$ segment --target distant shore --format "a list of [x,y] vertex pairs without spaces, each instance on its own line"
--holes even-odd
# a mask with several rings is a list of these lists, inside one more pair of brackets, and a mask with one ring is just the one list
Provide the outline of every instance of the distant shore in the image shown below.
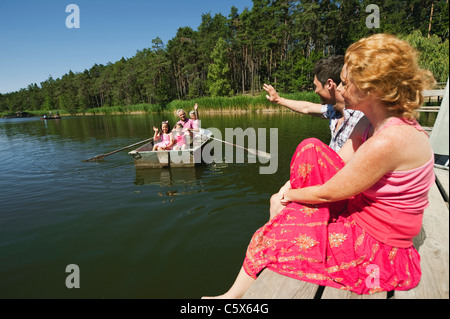
[[[40,110],[27,111],[25,106],[23,112],[33,116],[42,116],[50,112],[64,116],[79,116],[102,115],[137,114],[164,113],[170,113],[175,112],[179,109],[183,109],[187,112],[193,110],[195,104],[198,104],[200,114],[205,113],[240,113],[255,112],[272,113],[290,111],[282,106],[275,105],[267,100],[264,92],[256,96],[245,95],[241,95],[230,97],[205,97],[189,100],[174,100],[163,107],[159,105],[144,103],[135,105],[117,106],[106,106],[90,109],[82,109],[68,110],[62,109]],[[299,92],[287,94],[280,94],[287,99],[310,101],[316,103],[320,103],[319,97],[313,92],[308,91],[306,92]],[[0,114],[1,117],[15,117],[16,112],[4,112]]]
[[[221,110],[213,109],[199,109],[201,112],[201,114],[215,114],[219,113],[232,114],[248,113],[252,112],[259,113],[272,113],[289,112],[293,112],[285,107],[280,106],[277,108],[269,108],[247,109],[219,109]],[[108,115],[137,115],[141,114],[162,113],[171,113],[176,114],[176,110],[165,110],[161,111],[155,112],[142,111],[120,112],[99,112],[79,113],[71,115],[72,114],[62,114],[62,116],[85,116]],[[186,112],[190,111],[190,109],[185,109]]]
[[[201,114],[241,114],[253,112],[256,113],[270,113],[293,112],[285,107],[280,106],[276,108],[240,109],[219,109],[221,110],[213,109],[201,109]],[[118,115],[137,115],[157,113],[171,113],[176,114],[176,110],[165,110],[161,111],[131,111],[127,112],[113,111],[96,111],[82,112],[73,114],[66,112],[59,112],[61,117],[74,116],[95,116]],[[13,114],[7,113],[9,114],[1,114],[0,118],[22,118],[41,117],[46,113],[32,114],[25,116],[16,116]],[[185,111],[190,111],[190,109]]]

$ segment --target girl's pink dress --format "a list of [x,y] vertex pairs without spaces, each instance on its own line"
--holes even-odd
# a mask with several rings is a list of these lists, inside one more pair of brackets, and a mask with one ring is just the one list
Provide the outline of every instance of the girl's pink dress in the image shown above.
[[[314,205],[305,205],[293,202],[287,205],[282,212],[268,222],[254,234],[248,247],[243,266],[247,274],[254,279],[265,268],[290,277],[320,285],[349,290],[358,294],[370,294],[381,291],[408,290],[415,287],[419,282],[421,275],[419,254],[412,245],[412,238],[420,232],[423,211],[428,203],[427,197],[428,191],[434,181],[433,162],[432,158],[428,163],[414,170],[388,173],[374,186],[350,199],[334,203]],[[345,165],[336,152],[317,139],[307,139],[299,145],[292,159],[290,169],[291,175],[290,179],[292,188],[298,188],[323,184]],[[418,129],[422,130],[417,123],[410,123],[400,119],[389,121],[387,125],[413,125]]]
[[182,147],[182,146],[187,144],[186,139],[186,137],[184,133],[177,133],[176,138],[177,142],[176,144],[177,146]]
[[[155,146],[164,147],[168,147],[166,146],[170,144],[170,134],[162,134],[161,137],[161,142],[160,142],[156,144],[155,145]],[[165,149],[168,150],[170,150],[170,148]]]

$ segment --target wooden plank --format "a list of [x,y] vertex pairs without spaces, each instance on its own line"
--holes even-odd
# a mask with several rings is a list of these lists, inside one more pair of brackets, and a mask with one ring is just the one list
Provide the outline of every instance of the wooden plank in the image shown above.
[[243,299],[313,299],[319,287],[320,286],[278,274],[268,269],[264,269],[248,291],[244,294]]
[[382,292],[371,295],[359,295],[355,293],[353,293],[347,290],[343,290],[330,287],[326,287],[322,295],[321,299],[387,299],[387,292]]
[[423,92],[423,96],[426,97],[443,96],[445,92],[445,89],[442,89],[438,90],[424,90]]
[[426,110],[418,109],[417,112],[430,113],[437,113],[440,111],[438,110]]
[[[418,286],[412,290],[395,292],[395,299],[449,299],[449,214],[448,207],[435,184],[430,190],[429,196],[430,206],[425,210],[422,231],[413,241],[421,256],[422,277]],[[314,299],[320,286],[287,277],[265,269],[242,298],[245,299]],[[387,293],[383,292],[372,295],[358,295],[345,290],[326,287],[321,297],[323,299],[387,299]]]
[[414,244],[421,256],[421,264],[422,276],[419,285],[414,289],[407,291],[395,291],[395,299],[449,299],[449,212],[448,207],[435,184],[430,190],[429,197],[430,204],[424,213],[422,231],[419,236],[415,238]]
[[[299,289],[295,295],[294,294],[293,299],[314,299],[320,286],[310,283],[298,280],[296,281],[299,281]],[[296,279],[291,279],[294,280]]]

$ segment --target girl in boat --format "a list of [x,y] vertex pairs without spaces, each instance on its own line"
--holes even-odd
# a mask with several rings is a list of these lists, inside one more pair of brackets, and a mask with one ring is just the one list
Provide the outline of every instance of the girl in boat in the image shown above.
[[382,291],[409,290],[418,285],[421,276],[420,257],[411,240],[420,233],[424,209],[428,206],[428,192],[434,181],[434,156],[426,133],[417,122],[415,109],[419,108],[423,102],[422,91],[432,86],[435,82],[431,72],[420,69],[417,60],[417,52],[406,42],[388,34],[377,34],[360,40],[349,47],[345,56],[345,64],[341,74],[342,82],[338,88],[348,108],[362,111],[366,116],[364,121],[360,121],[352,134],[338,154],[318,139],[308,139],[300,143],[292,159],[290,167],[290,180],[271,199],[271,219],[253,235],[247,250],[243,265],[232,287],[221,298],[241,298],[264,268],[286,276],[324,286],[347,290],[360,294],[370,294]]
[[173,147],[174,141],[172,135],[170,132],[170,126],[168,121],[163,121],[161,124],[161,132],[159,132],[159,129],[154,126],[153,129],[155,132],[154,136],[154,140],[156,141],[161,138],[161,142],[158,143],[154,145],[153,150],[154,151],[158,151],[169,150]]
[[173,150],[184,150],[188,149],[188,145],[187,140],[189,136],[190,139],[190,132],[188,131],[184,131],[183,133],[183,126],[180,122],[175,125],[174,135],[174,139],[176,143],[176,144],[173,148]]
[[197,127],[200,127],[199,118],[198,105],[197,102],[194,106],[194,110],[189,112],[189,115],[192,121],[194,121],[195,125],[197,125]]

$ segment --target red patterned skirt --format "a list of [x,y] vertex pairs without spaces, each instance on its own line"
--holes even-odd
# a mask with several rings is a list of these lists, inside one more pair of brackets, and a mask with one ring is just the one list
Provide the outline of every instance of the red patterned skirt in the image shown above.
[[[419,254],[414,247],[406,248],[398,248],[386,245],[375,239],[359,226],[346,211],[347,200],[328,204],[310,205],[290,203],[281,212],[262,227],[254,234],[248,247],[243,266],[247,274],[254,279],[265,268],[286,276],[320,285],[349,290],[358,294],[370,294],[381,291],[406,290],[413,288],[418,284],[421,275]],[[290,164],[290,178],[292,189],[323,184],[345,165],[336,152],[317,139],[307,139],[298,146]]]

